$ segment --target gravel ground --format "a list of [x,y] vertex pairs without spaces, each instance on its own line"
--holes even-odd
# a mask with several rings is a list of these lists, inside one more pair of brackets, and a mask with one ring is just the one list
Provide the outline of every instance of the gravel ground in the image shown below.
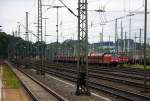
[[66,98],[70,101],[123,101],[122,99],[118,98],[113,96],[113,97],[107,94],[101,93],[102,92],[93,91],[97,93],[92,93],[91,95],[93,96],[76,96],[74,93],[76,89],[74,88],[76,88],[74,84],[70,82],[63,79],[58,78],[54,76],[52,76],[48,74],[44,75],[46,76],[41,76],[37,75],[35,70],[31,69],[24,69],[24,71],[28,73],[34,77],[41,81],[59,94]]

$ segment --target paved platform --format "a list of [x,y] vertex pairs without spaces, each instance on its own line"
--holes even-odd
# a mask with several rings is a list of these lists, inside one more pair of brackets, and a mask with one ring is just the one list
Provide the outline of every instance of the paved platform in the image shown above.
[[27,93],[24,89],[25,88],[20,87],[22,88],[16,89],[4,88],[2,94],[2,100],[0,101],[32,101],[28,94]]
[[35,82],[19,71],[17,69],[13,68],[12,69],[14,72],[19,78],[23,83],[25,86],[26,84],[26,86],[37,99],[39,99],[39,101],[58,101],[54,96],[49,93],[50,92],[45,91],[45,89],[43,88]]
[[8,78],[6,81],[6,78],[3,77],[4,69],[6,66],[4,65],[2,66],[1,64],[0,69],[0,101],[32,101],[30,97],[23,87],[20,85],[17,87],[12,87],[8,86],[6,82],[7,82]]

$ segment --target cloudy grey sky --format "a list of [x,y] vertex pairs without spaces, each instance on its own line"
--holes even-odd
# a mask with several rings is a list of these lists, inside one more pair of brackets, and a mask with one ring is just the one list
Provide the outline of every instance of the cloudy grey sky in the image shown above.
[[[89,41],[92,42],[98,42],[100,38],[99,37],[99,33],[101,32],[102,28],[101,23],[109,20],[114,19],[117,17],[123,16],[129,13],[129,10],[139,12],[144,11],[144,0],[88,0],[88,9],[91,10],[100,9],[104,8],[106,11],[106,13],[100,13],[102,14],[93,11],[89,11],[88,13],[89,33]],[[21,22],[21,24],[25,26],[25,12],[29,12],[29,29],[33,31],[35,33],[37,32],[37,28],[35,24],[33,24],[37,22],[37,1],[39,0],[0,0],[0,25],[2,25],[4,31],[10,34],[14,31],[17,30],[17,22]],[[63,9],[59,9],[59,26],[60,24],[59,31],[59,41],[61,42],[66,39],[72,38],[77,39],[77,18],[70,14],[66,8],[61,8]],[[52,8],[48,10],[47,11],[47,7],[43,7],[43,17],[47,17],[48,18],[47,23],[47,34],[51,35],[53,35],[46,38],[48,43],[53,42],[56,40],[56,9]],[[139,14],[132,17],[132,39],[136,34],[138,37],[139,33],[139,28],[143,28],[144,20],[144,16],[143,14]],[[115,21],[108,23],[104,26],[104,40],[108,40],[110,38],[107,36],[111,36],[111,40],[115,41],[114,40],[114,37]],[[77,4],[78,0],[62,0],[63,2],[77,14]],[[122,20],[124,29],[128,34],[129,28],[129,19],[128,17],[126,18],[118,21],[118,33],[120,38],[120,23]],[[63,5],[58,1],[60,0],[42,0],[42,3],[48,5]],[[25,29],[21,26],[21,37],[24,38]],[[30,40],[36,41],[36,38],[32,35],[30,35]],[[149,21],[150,21],[149,17],[150,17],[148,14],[148,29],[150,26]],[[150,9],[150,0],[148,0],[148,9]],[[148,34],[150,32],[149,28],[148,30]],[[44,27],[43,28],[43,34],[44,32]],[[44,22],[43,25],[44,26]]]

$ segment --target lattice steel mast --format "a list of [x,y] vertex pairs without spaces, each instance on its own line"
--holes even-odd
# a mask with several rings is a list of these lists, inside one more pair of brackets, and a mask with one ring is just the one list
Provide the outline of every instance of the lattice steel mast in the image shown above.
[[[37,33],[38,39],[38,46],[37,45],[38,49],[38,53],[39,59],[41,54],[41,65],[42,65],[40,69],[40,73],[38,69],[38,74],[41,73],[39,74],[44,74],[43,70],[42,72],[43,62],[43,57],[44,59],[43,54],[44,56],[43,52],[44,53],[42,42],[41,45],[39,42],[41,42],[43,41],[42,28],[42,1],[40,0],[38,0],[38,35]],[[41,48],[41,53],[40,50],[40,46]]]
[[41,41],[42,41],[42,4],[41,0],[38,0],[38,36],[37,34],[38,38],[38,42]]
[[82,94],[86,95],[90,95],[90,92],[88,88],[88,25],[87,10],[87,0],[78,0],[78,59],[77,63],[78,73],[78,77],[77,84],[76,95],[80,95]]

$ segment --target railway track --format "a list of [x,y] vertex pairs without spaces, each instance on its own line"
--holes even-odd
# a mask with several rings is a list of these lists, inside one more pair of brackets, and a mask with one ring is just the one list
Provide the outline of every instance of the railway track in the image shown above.
[[[116,70],[111,70],[111,68],[107,68],[107,67],[96,69],[92,67],[89,67],[89,72],[92,76],[92,73],[95,77],[95,75],[99,75],[99,78],[101,73],[101,76],[105,77],[106,76],[108,77],[109,75],[109,78],[114,79],[111,77],[123,79],[125,81],[126,79],[126,82],[135,80],[138,81],[138,80],[142,82],[143,82],[144,76],[144,74],[140,74],[135,72],[134,73],[126,72],[128,71]],[[66,65],[62,66],[64,65],[59,66],[55,65],[51,65],[45,64],[44,67],[49,68],[57,69],[61,69],[62,71],[62,69],[69,72],[73,72],[76,73],[76,67],[74,66],[69,66],[71,65],[67,66]],[[147,74],[147,81],[150,81],[150,74]],[[39,65],[41,64],[36,64]],[[127,80],[130,79],[132,80]]]
[[[54,91],[41,82],[40,82],[28,74],[26,73],[22,70],[18,68],[14,68],[16,69],[26,76],[41,87],[42,88],[51,95],[57,99],[54,101],[69,101],[63,97],[62,96],[58,94]],[[15,74],[21,82],[22,85],[28,93],[32,99],[34,101],[42,101],[39,97],[35,96],[35,94],[34,93],[29,90],[31,89],[28,89],[27,85],[25,85],[22,81],[18,76],[18,75]],[[46,101],[51,101],[51,99],[47,99]],[[14,65],[13,63],[13,67],[16,67],[15,63]]]
[[[90,77],[95,78],[106,80],[108,80],[114,82],[118,82],[130,85],[135,86],[135,85],[139,87],[143,87],[143,78],[138,78],[134,77],[130,78],[130,76],[122,75],[121,76],[118,74],[115,75],[110,73],[104,72],[98,72],[94,71],[93,73],[93,71],[91,72],[90,70],[89,75]],[[60,69],[53,68],[54,70],[66,72],[77,74],[77,71],[75,70],[64,68],[58,68]],[[50,70],[50,68],[49,67],[45,67],[46,70]]]
[[[148,101],[150,100],[149,96],[146,96],[146,97],[137,93],[128,91],[129,90],[122,89],[118,89],[120,88],[111,85],[107,85],[107,83],[103,84],[105,83],[102,83],[98,82],[97,78],[96,80],[90,79],[89,82],[89,87],[93,88],[94,89],[106,92],[117,96],[122,97],[128,100],[135,101]],[[76,78],[77,80],[76,76],[71,73],[70,74],[68,73],[60,72],[56,71],[52,71],[44,70],[46,73],[54,75],[58,77],[60,77],[71,81],[76,82]]]
[[[144,88],[143,84],[138,82],[134,82],[133,79],[131,83],[131,81],[124,80],[120,78],[121,79],[117,79],[115,76],[114,78],[110,77],[105,77],[101,75],[101,76],[98,74],[94,74],[90,73],[89,76],[90,76],[89,85],[91,88],[105,92],[121,97],[122,97],[128,100],[135,101],[148,101],[150,100],[150,96],[139,92],[135,92],[138,90],[140,91]],[[45,65],[43,69],[43,71],[44,71],[49,74],[59,77],[69,80],[73,82],[76,82],[77,77],[76,72],[76,71],[72,69],[68,69],[63,67],[56,68],[58,67],[52,66],[47,66]],[[39,64],[29,64],[33,66],[31,67],[35,69],[38,67],[40,67],[40,65]],[[125,87],[127,88],[129,89],[125,89]],[[113,84],[112,85],[111,83],[113,82]],[[110,83],[111,84],[111,85],[108,84]],[[138,89],[136,90],[134,89]]]
[[[104,66],[106,67],[97,65],[92,66],[94,65],[89,65],[89,70],[102,71],[113,72],[117,72],[129,74],[138,75],[144,76],[145,74],[149,76],[150,76],[150,70],[144,70],[135,68],[131,68],[130,67],[128,68],[120,67],[108,66],[109,67]],[[51,62],[51,66],[56,66],[65,67],[73,69],[76,69],[76,64],[66,63],[65,63],[61,64],[63,63],[53,64]],[[45,64],[50,64],[49,62],[45,62]]]

